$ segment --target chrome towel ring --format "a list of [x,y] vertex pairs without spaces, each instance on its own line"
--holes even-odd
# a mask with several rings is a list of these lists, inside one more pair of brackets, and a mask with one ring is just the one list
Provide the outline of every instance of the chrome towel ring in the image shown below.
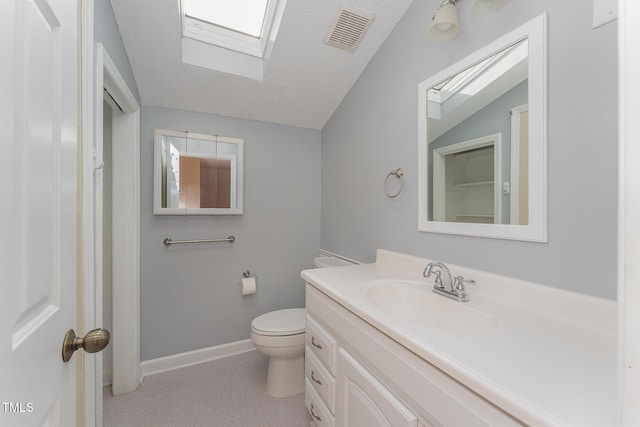
[[[393,170],[386,176],[384,184],[384,191],[385,195],[389,198],[394,198],[398,196],[402,192],[404,184],[403,173],[402,167],[397,169]],[[390,179],[393,175],[400,180],[399,187],[395,193],[390,193],[388,189]]]

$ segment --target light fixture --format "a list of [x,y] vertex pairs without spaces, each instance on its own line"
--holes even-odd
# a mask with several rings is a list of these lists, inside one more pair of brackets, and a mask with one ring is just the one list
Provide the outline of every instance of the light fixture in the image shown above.
[[[456,5],[460,0],[444,0],[434,15],[430,26],[427,31],[428,36],[433,40],[442,42],[450,40],[459,35],[460,31]],[[506,5],[511,0],[473,0],[471,7],[471,11],[473,15],[481,15],[490,13],[500,9]]]
[[455,38],[460,32],[460,28],[458,22],[457,9],[455,4],[461,0],[445,0],[440,6],[433,18],[427,33],[429,37],[436,41],[446,41]]

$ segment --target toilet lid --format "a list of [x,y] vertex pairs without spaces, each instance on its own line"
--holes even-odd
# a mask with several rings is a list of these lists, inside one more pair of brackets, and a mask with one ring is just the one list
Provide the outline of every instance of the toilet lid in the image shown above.
[[292,335],[304,333],[305,329],[305,308],[296,308],[294,309],[286,309],[269,312],[255,318],[252,322],[252,329],[262,335]]

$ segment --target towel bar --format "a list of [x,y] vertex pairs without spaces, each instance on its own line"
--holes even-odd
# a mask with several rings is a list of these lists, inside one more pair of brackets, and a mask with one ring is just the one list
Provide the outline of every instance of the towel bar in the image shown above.
[[235,237],[232,235],[227,238],[219,239],[215,239],[193,240],[175,240],[175,241],[170,238],[165,238],[163,242],[165,246],[170,246],[173,244],[197,243],[207,243],[228,242],[232,243],[235,241]]

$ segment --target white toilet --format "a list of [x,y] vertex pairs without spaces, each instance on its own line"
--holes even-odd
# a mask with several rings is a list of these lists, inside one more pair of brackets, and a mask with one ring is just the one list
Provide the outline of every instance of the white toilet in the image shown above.
[[[305,337],[305,308],[294,308],[274,311],[266,313],[254,319],[251,325],[251,339],[257,349],[264,354],[270,356],[267,377],[267,393],[272,396],[282,398],[296,395],[304,391],[304,359]],[[317,268],[349,265],[353,263],[334,257],[325,256],[314,258],[314,266]]]
[[272,396],[282,398],[296,395],[304,391],[304,357],[305,335],[305,308],[295,308],[274,311],[259,316],[252,321],[251,330],[251,339],[257,349],[264,354],[270,356],[268,365],[267,382],[267,393]]

